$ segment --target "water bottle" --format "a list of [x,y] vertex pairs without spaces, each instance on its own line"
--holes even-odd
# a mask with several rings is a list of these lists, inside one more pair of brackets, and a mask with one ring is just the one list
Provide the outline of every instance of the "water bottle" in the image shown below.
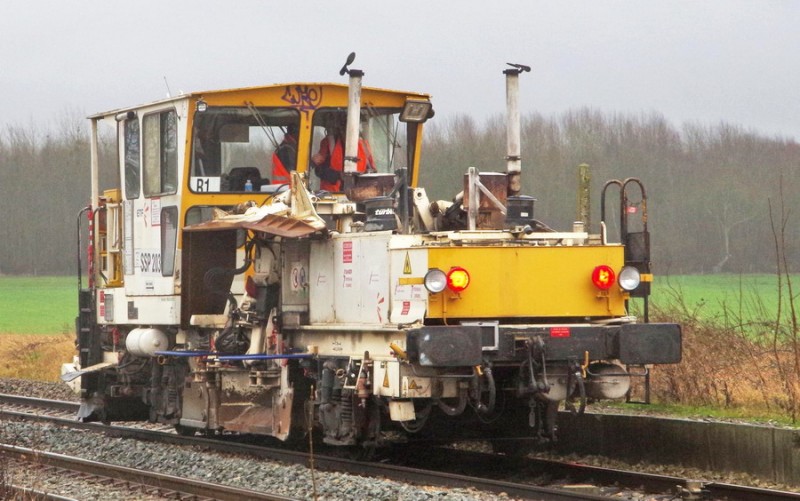
[[252,192],[253,190],[253,185],[250,179],[247,179],[247,180],[244,186],[244,190],[248,192]]

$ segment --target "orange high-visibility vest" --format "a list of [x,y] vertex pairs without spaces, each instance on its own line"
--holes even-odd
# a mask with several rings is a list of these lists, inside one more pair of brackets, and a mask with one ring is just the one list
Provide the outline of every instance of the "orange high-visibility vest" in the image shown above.
[[[328,163],[331,169],[339,172],[343,172],[344,156],[344,146],[341,139],[336,139],[332,152],[330,149],[329,139],[332,136],[326,136],[320,143],[319,154],[323,155]],[[359,138],[358,153],[357,172],[362,173],[368,170],[375,171],[374,160],[369,146],[363,138]],[[341,187],[341,180],[333,183],[320,179],[320,189],[325,191],[336,192],[340,191]]]
[[290,171],[295,169],[295,165],[285,166],[278,153],[283,148],[296,148],[296,139],[288,134],[284,137],[283,141],[273,153],[272,158],[272,164],[273,162],[271,182],[273,184],[288,184],[290,181]]

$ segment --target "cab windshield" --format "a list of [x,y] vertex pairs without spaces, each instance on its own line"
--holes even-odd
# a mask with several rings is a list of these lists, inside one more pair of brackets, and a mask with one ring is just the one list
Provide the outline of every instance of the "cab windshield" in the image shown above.
[[[290,172],[297,169],[308,172],[309,189],[313,191],[339,191],[344,159],[344,138],[347,108],[319,108],[312,116],[311,138],[307,157],[308,165],[297,165],[301,112],[293,108],[250,107],[209,107],[195,113],[192,140],[190,191],[204,193],[237,193],[251,191],[274,191],[289,183]],[[416,124],[407,124],[399,120],[401,108],[385,108],[365,107],[361,110],[358,173],[394,173],[396,169],[410,167],[416,130]]]
[[274,162],[281,157],[286,169],[295,170],[297,148],[296,135],[299,127],[300,115],[296,110],[285,108],[237,108],[210,107],[195,113],[192,139],[193,143],[191,165],[190,189],[195,192],[230,192],[261,191],[262,187],[272,184]]
[[[359,143],[357,169],[358,173],[393,173],[397,169],[410,167],[413,149],[409,148],[414,142],[410,134],[413,124],[407,124],[399,121],[401,109],[366,107],[361,109],[361,117],[359,127]],[[325,173],[325,167],[329,167],[331,171],[341,172],[343,164],[347,108],[322,108],[313,115],[309,172],[313,173],[309,177],[310,188],[314,191],[321,190],[337,191],[336,174]],[[340,154],[335,152],[337,142],[342,144]]]

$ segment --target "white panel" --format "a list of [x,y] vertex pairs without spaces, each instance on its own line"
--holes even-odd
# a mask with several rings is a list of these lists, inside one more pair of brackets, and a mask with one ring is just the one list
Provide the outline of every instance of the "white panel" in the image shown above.
[[392,287],[391,308],[391,324],[407,324],[422,321],[427,310],[429,295],[422,282],[428,270],[428,254],[426,249],[402,248],[393,248],[391,252],[391,283]]
[[428,377],[414,376],[403,376],[401,383],[401,398],[424,398],[431,397],[433,379]]
[[334,290],[335,322],[340,323],[350,323],[359,321],[361,307],[360,302],[361,296],[359,292],[361,274],[356,272],[359,261],[361,238],[357,238],[353,235],[347,235],[334,240],[335,244],[334,263]]
[[400,397],[400,365],[398,361],[374,361],[373,378],[373,392],[379,396],[396,397]]
[[[406,257],[406,250],[389,253],[389,247],[398,236],[387,232],[338,235],[327,241],[316,241],[312,243],[309,282],[311,290],[310,320],[312,324],[329,323],[371,325],[392,325],[398,323],[390,314],[392,307],[391,274],[402,274],[404,262],[390,263],[390,258],[400,261]],[[416,302],[402,318],[411,321],[422,318],[427,304],[427,292],[417,286],[412,293],[410,288],[408,296]],[[413,266],[421,278],[427,270],[427,253],[423,250],[412,250]],[[404,310],[401,302],[398,311]]]
[[388,325],[389,300],[387,271],[389,267],[387,248],[391,233],[384,233],[348,234],[335,239],[334,266],[334,286],[335,322],[340,323],[370,325]]
[[309,275],[308,279],[310,292],[309,318],[311,323],[333,323],[335,319],[334,312],[334,247],[336,242],[333,240],[311,241]]
[[[101,304],[98,296],[98,322],[102,324],[161,325],[177,325],[180,320],[180,296],[126,296],[122,289],[106,289],[104,292],[105,302]],[[107,322],[104,317],[107,311],[113,314],[112,318]]]
[[416,418],[414,406],[412,401],[389,401],[390,420],[395,421],[411,421]]
[[[133,249],[132,253],[134,274],[125,276],[125,290],[128,295],[147,296],[154,296],[174,294],[174,277],[162,277],[161,234],[161,206],[179,205],[178,196],[173,195],[168,197],[142,198],[133,201]],[[127,257],[131,251],[127,247],[124,251]]]
[[389,282],[388,272],[389,266],[388,241],[391,235],[387,234],[371,238],[362,238],[355,270],[359,276],[360,308],[359,315],[351,321],[369,324],[378,324],[382,325],[389,324],[389,303],[390,299],[388,286]]

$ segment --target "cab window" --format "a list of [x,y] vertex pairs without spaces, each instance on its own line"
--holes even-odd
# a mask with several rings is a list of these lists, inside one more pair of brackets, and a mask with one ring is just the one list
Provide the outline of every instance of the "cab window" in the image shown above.
[[139,197],[140,187],[140,146],[139,123],[138,118],[135,117],[124,121],[124,163],[125,185],[125,194],[127,199],[134,199]]
[[[370,107],[362,109],[359,129],[361,141],[358,156],[367,155],[369,162],[359,162],[359,172],[363,168],[365,172],[392,173],[399,168],[408,168],[413,151],[409,149],[409,145],[415,143],[410,135],[412,127],[415,131],[415,124],[408,124],[399,121],[399,115],[402,110],[398,108],[379,108]],[[311,161],[310,167],[314,174],[310,176],[310,187],[314,190],[331,185],[331,169],[341,172],[343,168],[341,155],[332,159],[328,144],[335,144],[338,139],[344,144],[344,131],[346,127],[346,108],[322,108],[314,114],[310,157]]]
[[175,206],[163,207],[161,213],[161,238],[162,276],[171,276],[174,274],[178,223],[178,208]]
[[195,113],[193,129],[190,189],[195,192],[227,192],[266,191],[270,185],[288,183],[288,172],[296,169],[297,137],[300,119],[299,111],[287,108],[255,108],[208,107]]
[[143,128],[144,192],[146,196],[150,196],[175,193],[177,188],[177,174],[178,166],[177,155],[178,151],[177,144],[177,116],[174,109],[162,112],[145,115],[143,122]]

